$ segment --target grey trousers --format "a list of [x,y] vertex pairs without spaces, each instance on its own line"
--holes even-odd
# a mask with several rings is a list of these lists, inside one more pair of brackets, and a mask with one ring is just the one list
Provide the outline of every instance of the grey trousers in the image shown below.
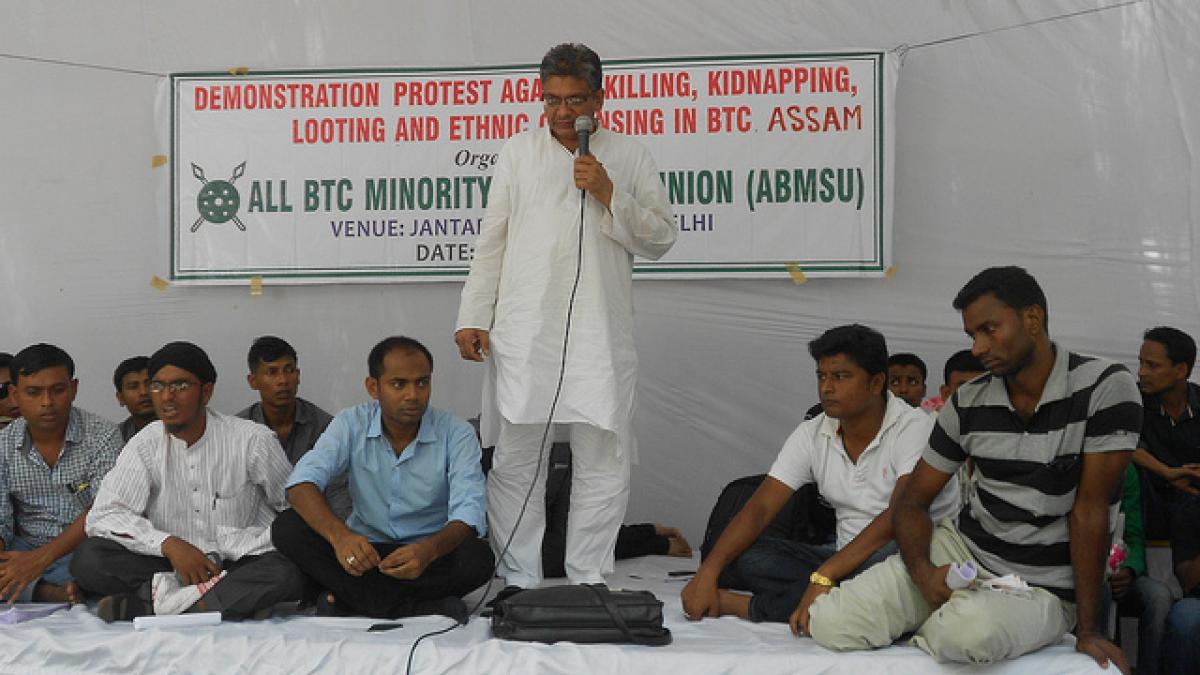
[[[300,600],[305,590],[305,577],[292,562],[276,551],[256,556],[247,556],[235,561],[224,561],[223,566],[227,575],[202,598],[207,608],[212,611],[220,611],[224,619],[240,619],[250,617],[260,610],[267,610],[279,603]],[[141,555],[130,551],[120,544],[104,538],[90,537],[77,548],[71,563],[71,571],[78,585],[87,593],[98,595],[135,593],[147,603],[151,602],[150,583],[155,573],[173,571],[170,561],[163,557]]]
[[[814,601],[810,609],[810,630],[815,641],[829,649],[843,651],[885,647],[904,634],[916,630],[912,643],[941,661],[985,663],[1016,657],[1057,642],[1074,626],[1075,606],[1038,587],[1012,594],[986,590],[956,590],[947,602],[932,612],[911,578],[900,554],[896,554]],[[930,552],[932,564],[940,566],[953,562],[976,562],[951,520],[946,519],[933,531]],[[980,567],[980,581],[995,576]]]

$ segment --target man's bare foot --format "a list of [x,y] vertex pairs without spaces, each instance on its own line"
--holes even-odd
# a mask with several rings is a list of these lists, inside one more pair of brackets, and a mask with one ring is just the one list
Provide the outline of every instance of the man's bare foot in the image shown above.
[[669,545],[668,554],[670,556],[689,558],[692,557],[693,553],[692,549],[686,539],[681,536],[672,536],[668,538]]
[[669,545],[667,555],[678,557],[692,557],[692,549],[686,539],[677,528],[655,524],[655,535],[667,537]]
[[34,602],[44,602],[78,604],[82,602],[82,596],[75,582],[71,580],[64,585],[59,585],[43,582],[38,584],[34,589],[33,598]]
[[723,589],[718,589],[719,603],[719,614],[723,616],[726,615],[734,615],[744,619],[748,619],[748,610],[751,597],[752,596]]

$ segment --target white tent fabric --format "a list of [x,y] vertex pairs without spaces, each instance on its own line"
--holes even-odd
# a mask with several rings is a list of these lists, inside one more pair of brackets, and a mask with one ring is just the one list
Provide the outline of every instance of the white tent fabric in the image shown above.
[[535,62],[551,44],[577,39],[609,58],[781,53],[896,47],[904,53],[896,104],[895,275],[887,279],[643,282],[635,287],[641,380],[636,428],[643,456],[634,478],[629,518],[674,523],[696,540],[718,489],[734,477],[763,471],[816,395],[806,342],[829,326],[858,320],[882,330],[894,351],[913,351],[927,359],[937,386],[943,359],[966,344],[950,300],[963,281],[986,265],[1014,263],[1029,267],[1048,291],[1051,334],[1067,346],[1133,363],[1143,328],[1162,323],[1199,333],[1194,233],[1200,208],[1200,93],[1200,5],[1190,0],[998,0],[994,2],[779,0],[608,3],[457,0],[437,3],[396,3],[380,0],[175,3],[14,0],[5,4],[0,43],[0,350],[13,351],[38,340],[58,343],[79,362],[80,405],[117,420],[124,416],[111,397],[110,373],[119,360],[182,337],[207,348],[220,372],[214,407],[233,412],[252,399],[242,382],[245,349],[258,334],[283,335],[299,349],[303,395],[332,411],[364,399],[365,354],[384,335],[404,332],[428,343],[436,359],[434,403],[468,417],[479,412],[480,367],[459,361],[450,340],[460,283],[273,287],[256,297],[245,287],[152,287],[152,275],[167,277],[169,171],[152,166],[152,157],[169,152],[160,104],[166,73],[230,68],[434,66]]

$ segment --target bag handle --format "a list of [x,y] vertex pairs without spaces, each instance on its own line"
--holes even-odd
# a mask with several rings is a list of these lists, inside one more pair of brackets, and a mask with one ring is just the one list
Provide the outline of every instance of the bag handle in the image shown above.
[[584,586],[592,590],[608,613],[617,627],[629,641],[636,644],[657,646],[662,641],[635,634],[620,615],[618,608],[613,604],[608,588],[602,584],[584,584]]

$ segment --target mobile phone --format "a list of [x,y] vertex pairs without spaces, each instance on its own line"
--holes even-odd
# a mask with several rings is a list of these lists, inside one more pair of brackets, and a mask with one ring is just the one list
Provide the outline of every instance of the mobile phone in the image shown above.
[[385,623],[379,623],[373,624],[368,628],[368,632],[381,632],[395,629],[402,628],[404,624],[397,622],[389,622]]

